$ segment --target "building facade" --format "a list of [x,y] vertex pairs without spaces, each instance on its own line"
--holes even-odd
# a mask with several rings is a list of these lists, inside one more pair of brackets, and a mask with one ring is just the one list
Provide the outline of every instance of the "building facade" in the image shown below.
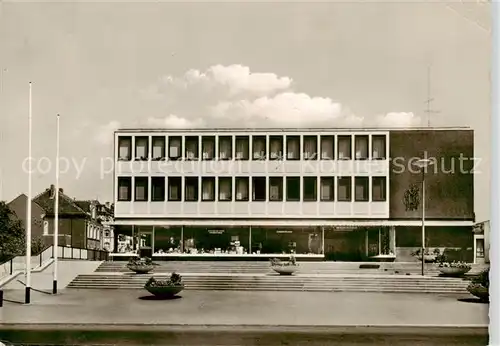
[[[285,255],[292,252],[302,259],[359,260],[373,259],[388,260],[412,260],[411,253],[421,246],[421,203],[413,210],[408,210],[405,204],[405,194],[413,186],[421,187],[422,171],[416,165],[417,159],[428,158],[436,161],[426,174],[426,247],[430,249],[449,249],[472,254],[473,196],[473,132],[468,129],[422,129],[400,130],[364,129],[247,129],[166,130],[131,129],[115,131],[114,217],[115,233],[114,249],[118,249],[119,239],[132,238],[130,246],[121,247],[123,256],[139,252],[157,257],[174,258],[216,257],[225,258],[258,258]],[[462,156],[461,165],[452,171],[449,166]]]

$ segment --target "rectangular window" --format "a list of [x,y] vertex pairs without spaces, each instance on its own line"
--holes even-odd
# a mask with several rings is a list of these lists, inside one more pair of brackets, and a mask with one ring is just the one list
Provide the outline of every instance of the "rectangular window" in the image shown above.
[[199,192],[199,178],[197,177],[185,177],[185,201],[197,201],[199,200],[198,196]]
[[360,201],[362,202],[369,201],[369,178],[367,177],[355,177],[355,201]]
[[287,156],[287,160],[299,160],[300,158],[300,136],[287,136],[286,138]]
[[232,178],[230,177],[219,177],[219,201],[232,201]]
[[164,136],[156,136],[152,138],[152,147],[153,145],[152,152],[152,159],[156,161],[159,161],[164,159],[165,158],[165,154],[166,140]]
[[269,180],[269,200],[272,201],[283,201],[283,177],[270,177]]
[[236,150],[235,155],[236,160],[249,160],[249,137],[247,136],[237,136],[235,140]]
[[320,200],[323,201],[334,201],[334,177],[321,177],[320,184]]
[[195,136],[187,136],[185,139],[185,156],[186,160],[198,160],[199,158],[199,137]]
[[203,136],[202,139],[202,159],[205,160],[213,160],[215,157],[215,137],[211,136]]
[[339,203],[340,202],[349,202],[351,201],[352,179],[351,177],[339,177],[338,180],[338,190],[337,194]]
[[118,177],[118,201],[131,201],[131,194],[132,178],[130,177]]
[[266,158],[266,136],[254,136],[252,137],[253,141],[252,144],[253,154],[252,159],[255,160],[265,160]]
[[152,177],[151,179],[152,191],[152,201],[165,201],[165,177]]
[[303,200],[306,201],[317,201],[317,177],[304,177],[303,180],[303,189],[304,189],[303,193],[304,195]]
[[181,201],[181,188],[182,184],[181,181],[181,177],[169,177],[168,180],[168,200],[171,201]]
[[484,258],[485,256],[485,244],[484,239],[479,238],[477,239],[476,240],[476,257],[479,258]]
[[169,159],[172,160],[177,160],[181,158],[182,152],[182,137],[178,136],[172,136],[170,137],[169,138]]
[[247,177],[236,177],[235,180],[236,197],[236,201],[248,201],[249,199],[249,178]]
[[141,136],[142,137],[135,137],[135,160],[148,160],[148,143],[149,139],[150,138]]
[[253,189],[253,201],[266,201],[266,178],[264,177],[252,177]]
[[304,160],[317,160],[317,136],[304,136],[304,150],[303,154],[304,156]]
[[356,160],[364,160],[368,159],[368,145],[369,141],[368,140],[369,136],[361,135],[363,136],[357,135],[359,136],[355,136],[355,142]]
[[135,177],[135,201],[148,201],[148,178],[146,177]]
[[298,177],[288,177],[287,176],[286,181],[287,201],[300,201],[300,178]]
[[352,160],[351,151],[352,144],[351,140],[351,136],[343,135],[342,136],[338,136],[338,159],[341,160]]
[[335,145],[334,136],[330,135],[330,136],[326,135],[325,136],[321,136],[321,159],[324,160],[333,160],[336,158],[334,157],[335,149],[334,150]]
[[386,136],[384,135],[373,135],[372,138],[372,158],[376,160],[382,160],[386,158]]
[[273,160],[282,160],[283,158],[283,136],[270,136],[270,159]]
[[372,177],[372,200],[375,201],[386,201],[386,178],[384,177]]
[[132,156],[131,152],[132,146],[132,137],[126,137],[120,136],[118,139],[118,146],[119,150],[118,155],[118,160],[123,161],[130,161]]
[[231,160],[232,158],[232,136],[220,136],[219,139],[219,159],[222,160]]
[[215,199],[215,178],[213,177],[202,177],[202,201],[214,201]]

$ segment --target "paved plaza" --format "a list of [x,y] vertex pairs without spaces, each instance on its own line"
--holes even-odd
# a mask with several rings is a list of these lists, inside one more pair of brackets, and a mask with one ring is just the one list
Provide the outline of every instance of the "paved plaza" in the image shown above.
[[298,326],[373,325],[472,325],[483,326],[488,324],[488,304],[475,303],[466,300],[472,296],[414,294],[291,292],[186,291],[180,293],[181,298],[170,300],[155,300],[146,290],[86,290],[66,289],[56,296],[33,291],[31,306],[14,302],[23,302],[24,290],[6,290],[4,307],[0,311],[0,318],[5,323],[19,323],[130,324],[217,325],[265,325]]

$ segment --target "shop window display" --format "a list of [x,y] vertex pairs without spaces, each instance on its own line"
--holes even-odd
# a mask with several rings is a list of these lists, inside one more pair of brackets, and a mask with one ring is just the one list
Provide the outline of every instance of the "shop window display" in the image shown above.
[[322,230],[313,227],[306,228],[282,227],[284,228],[273,227],[275,228],[252,228],[252,254],[286,254],[290,253],[303,254],[322,254]]
[[154,238],[154,254],[158,255],[165,254],[181,254],[181,227],[155,227]]

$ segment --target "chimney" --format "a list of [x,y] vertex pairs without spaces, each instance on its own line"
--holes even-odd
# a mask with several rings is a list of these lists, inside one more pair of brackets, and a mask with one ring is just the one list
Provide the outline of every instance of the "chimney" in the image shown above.
[[54,198],[55,194],[55,187],[52,183],[50,186],[50,191],[49,198],[52,199]]

